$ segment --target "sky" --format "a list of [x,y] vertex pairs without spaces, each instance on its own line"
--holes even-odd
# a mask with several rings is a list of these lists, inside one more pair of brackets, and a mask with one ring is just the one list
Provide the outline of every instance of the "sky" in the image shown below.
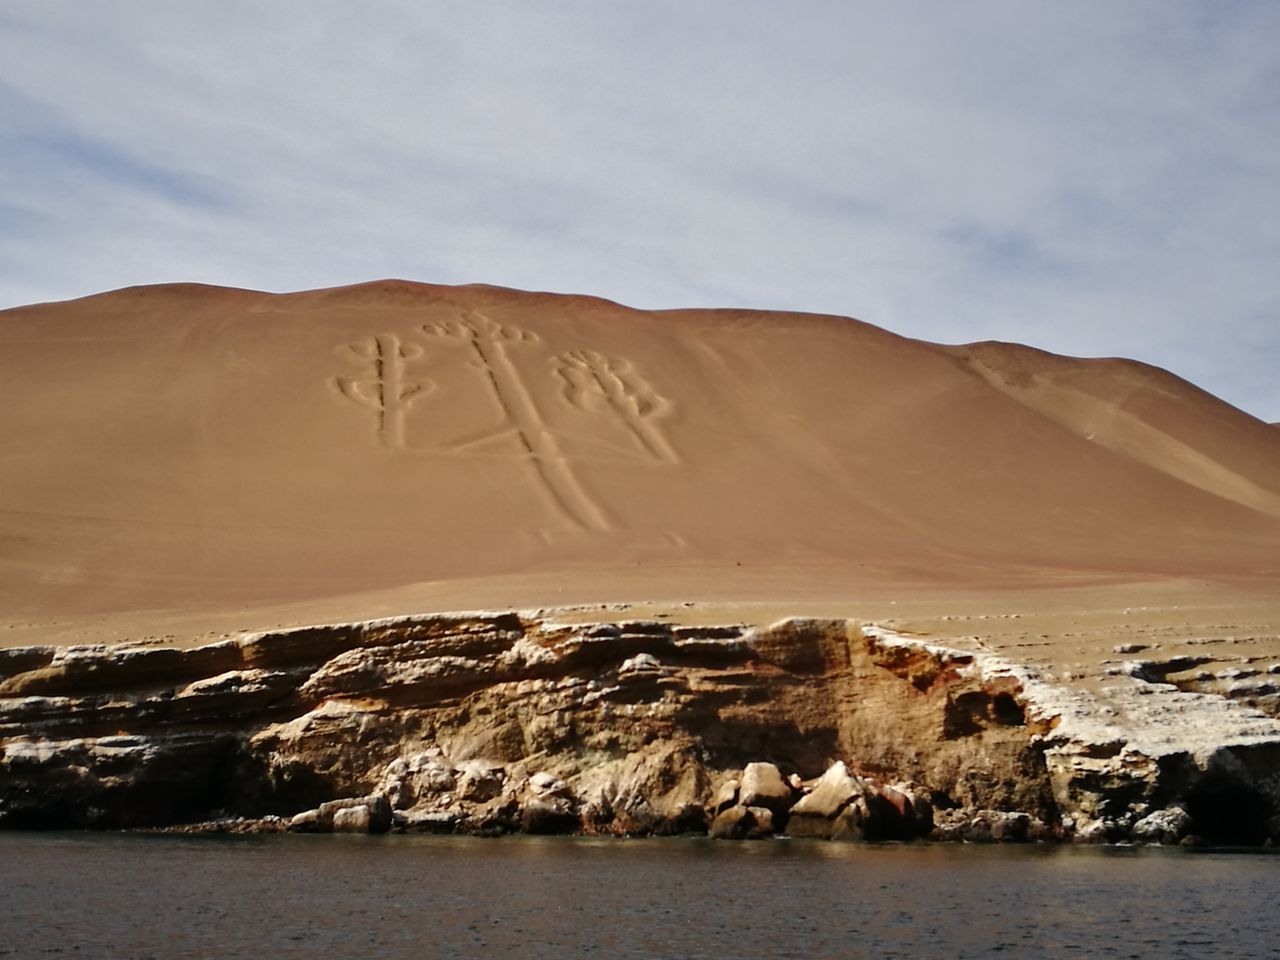
[[800,0],[785,4],[755,0],[365,0],[358,4],[333,0],[25,0],[0,6],[0,308],[146,283],[192,281],[283,292],[391,277],[592,294],[641,308],[748,307],[851,315],[902,334],[951,344],[999,338],[1079,356],[1128,356],[1166,367],[1267,421],[1280,421],[1280,10],[1275,0]]

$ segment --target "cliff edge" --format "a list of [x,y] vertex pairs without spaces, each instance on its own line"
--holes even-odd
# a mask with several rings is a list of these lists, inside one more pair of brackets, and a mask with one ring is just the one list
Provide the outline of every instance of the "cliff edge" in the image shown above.
[[1280,837],[1280,721],[1229,698],[1185,691],[1136,667],[1123,672],[1128,682],[1104,695],[1075,690],[995,654],[957,649],[846,620],[789,619],[764,628],[735,625],[687,627],[656,620],[566,621],[525,613],[432,616],[265,633],[184,650],[161,647],[13,648],[0,658],[0,827],[143,827],[201,824],[206,829],[384,830],[644,834],[694,831],[735,838],[783,833],[841,839],[969,839],[1258,843]]

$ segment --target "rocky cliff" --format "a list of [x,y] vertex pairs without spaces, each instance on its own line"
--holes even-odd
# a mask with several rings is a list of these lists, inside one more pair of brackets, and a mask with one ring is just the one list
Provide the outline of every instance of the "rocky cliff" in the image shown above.
[[770,626],[683,626],[656,619],[585,623],[574,617],[510,613],[425,616],[251,634],[191,649],[156,646],[37,646],[0,650],[0,827],[182,828],[586,833],[627,835],[695,831],[730,837],[788,834],[857,839],[1032,839],[1263,842],[1280,836],[1280,723],[1256,708],[1136,672],[1110,701],[996,656],[929,642],[848,620],[786,620]]

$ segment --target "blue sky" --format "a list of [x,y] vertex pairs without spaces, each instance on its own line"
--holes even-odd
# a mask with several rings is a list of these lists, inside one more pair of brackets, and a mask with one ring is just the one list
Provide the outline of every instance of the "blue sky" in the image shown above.
[[0,28],[0,306],[71,297],[137,283],[188,280],[280,291],[396,276],[442,283],[478,282],[599,295],[640,307],[731,306],[806,310],[855,316],[901,333],[946,342],[1004,338],[1076,355],[1127,355],[1165,366],[1266,420],[1280,420],[1280,5],[1269,0],[1017,0],[834,2],[519,0],[412,2],[116,0],[109,4],[43,0],[7,5]]

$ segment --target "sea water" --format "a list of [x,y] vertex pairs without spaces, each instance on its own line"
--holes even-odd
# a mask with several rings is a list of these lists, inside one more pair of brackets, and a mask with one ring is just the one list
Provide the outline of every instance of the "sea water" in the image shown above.
[[1280,951],[1280,858],[1269,854],[1150,849],[934,845],[852,845],[807,841],[716,842],[704,839],[600,840],[545,838],[290,836],[197,837],[166,835],[0,833],[0,958],[486,958],[645,958],[1074,957],[1275,957]]

